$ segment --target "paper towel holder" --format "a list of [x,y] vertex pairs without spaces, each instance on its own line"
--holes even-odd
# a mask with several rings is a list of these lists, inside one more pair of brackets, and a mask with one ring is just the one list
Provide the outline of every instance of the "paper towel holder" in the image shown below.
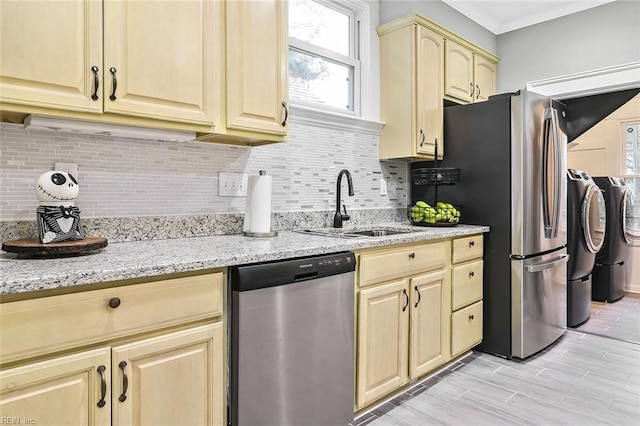
[[[262,232],[257,232],[243,231],[243,234],[248,237],[260,238],[269,237],[273,237],[278,235],[278,231]],[[266,171],[260,169],[259,174],[260,175],[266,175]]]

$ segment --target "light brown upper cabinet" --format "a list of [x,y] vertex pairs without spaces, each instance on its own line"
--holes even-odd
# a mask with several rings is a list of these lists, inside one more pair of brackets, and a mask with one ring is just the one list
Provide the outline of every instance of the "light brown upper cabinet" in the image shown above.
[[486,58],[466,47],[451,40],[446,40],[445,67],[445,96],[459,103],[470,103],[484,101],[495,92],[496,64]]
[[[443,138],[443,103],[445,99],[461,103],[484,100],[494,92],[497,57],[418,14],[411,14],[377,27],[380,43],[381,89],[381,118],[385,125],[380,136],[379,159],[407,159],[413,161],[434,159],[437,145],[439,159],[444,155]],[[473,86],[474,96],[473,101],[470,92]],[[476,84],[481,88],[475,92]]]
[[146,1],[124,0],[70,0],[62,2],[9,1],[1,0],[0,5],[0,38],[2,57],[0,64],[0,113],[2,119],[17,122],[32,114],[97,122],[191,131],[196,132],[201,140],[249,145],[286,141],[288,118],[288,57],[287,2],[280,0],[245,2],[230,0]]
[[165,127],[210,129],[213,124],[213,109],[212,105],[215,13],[216,1],[161,2],[70,0],[63,2],[2,2],[0,13],[2,28],[2,60],[0,64],[0,110],[21,113],[38,113],[60,117],[145,125],[160,122],[183,123]]
[[226,29],[224,83],[219,88],[225,95],[218,98],[219,102],[215,134],[201,136],[199,140],[260,144],[287,140],[289,108],[288,97],[288,2],[280,0],[270,0],[257,2],[225,1]]
[[442,153],[443,111],[442,106],[444,75],[444,40],[442,36],[422,25],[414,24],[380,35],[381,69],[381,116],[386,124],[380,137],[379,154],[381,159],[406,158],[428,158],[434,156],[436,143],[439,147],[439,153]]

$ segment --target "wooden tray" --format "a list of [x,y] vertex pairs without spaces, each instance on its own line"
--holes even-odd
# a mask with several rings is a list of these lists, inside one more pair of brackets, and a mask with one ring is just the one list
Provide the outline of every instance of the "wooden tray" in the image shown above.
[[37,238],[29,239],[23,239],[6,241],[2,243],[2,250],[30,257],[59,257],[69,255],[76,255],[100,249],[106,247],[108,243],[106,238],[102,237],[88,237],[81,240],[75,240],[55,243],[41,244]]

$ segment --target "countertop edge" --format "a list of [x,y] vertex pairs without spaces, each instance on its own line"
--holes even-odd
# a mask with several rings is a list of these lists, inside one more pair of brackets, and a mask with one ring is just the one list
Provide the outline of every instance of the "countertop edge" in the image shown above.
[[12,295],[133,279],[228,267],[236,265],[265,262],[344,251],[352,251],[410,243],[460,237],[490,232],[488,226],[463,225],[447,228],[419,228],[404,224],[392,223],[375,226],[391,226],[413,232],[380,237],[349,239],[341,237],[307,235],[293,231],[281,231],[276,238],[252,238],[241,235],[230,235],[116,243],[110,244],[99,253],[76,257],[53,259],[18,259],[5,252],[0,257],[0,296]]

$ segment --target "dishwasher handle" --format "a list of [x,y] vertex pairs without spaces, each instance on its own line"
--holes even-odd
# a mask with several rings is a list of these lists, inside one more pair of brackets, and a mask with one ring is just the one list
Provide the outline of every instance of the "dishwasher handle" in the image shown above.
[[310,280],[315,279],[319,276],[317,272],[311,272],[309,273],[297,275],[294,278],[294,282],[298,282]]

